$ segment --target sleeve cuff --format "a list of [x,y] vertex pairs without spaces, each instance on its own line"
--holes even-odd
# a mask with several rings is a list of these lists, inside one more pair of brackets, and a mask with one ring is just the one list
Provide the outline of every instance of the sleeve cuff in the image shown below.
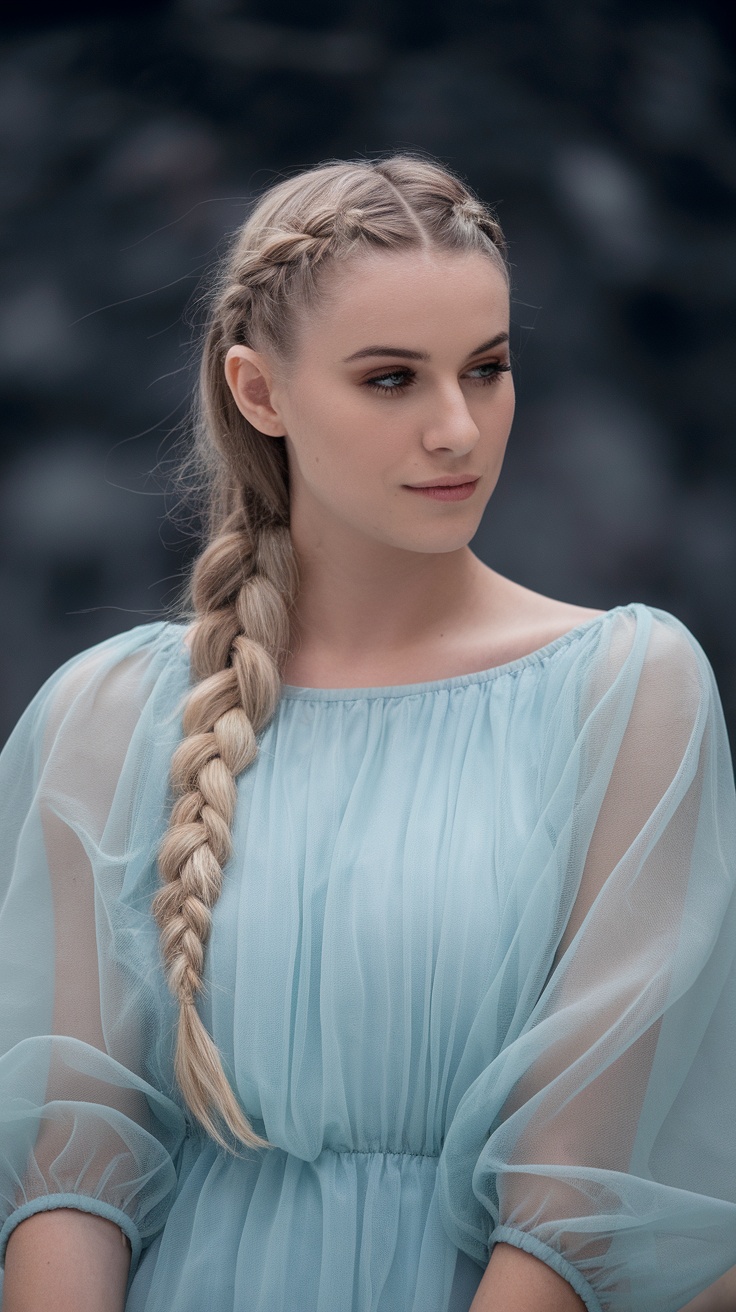
[[570,1263],[559,1253],[529,1233],[509,1226],[499,1226],[494,1229],[491,1236],[492,1247],[500,1241],[525,1251],[541,1260],[569,1283],[582,1300],[588,1312],[603,1312],[602,1306],[597,1296],[587,1280],[583,1277],[579,1270]]
[[6,1249],[9,1238],[13,1231],[22,1221],[37,1213],[64,1208],[70,1208],[101,1217],[116,1223],[131,1242],[131,1257],[128,1287],[137,1267],[141,1255],[142,1243],[138,1229],[127,1214],[102,1200],[71,1193],[61,1193],[41,1196],[25,1203],[9,1215],[0,1231],[0,1266],[4,1266]]

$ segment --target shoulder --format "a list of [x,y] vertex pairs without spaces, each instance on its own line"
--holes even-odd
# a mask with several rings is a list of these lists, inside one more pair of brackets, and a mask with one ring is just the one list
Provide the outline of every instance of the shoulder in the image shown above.
[[533,591],[478,562],[481,638],[495,657],[491,665],[516,672],[521,667],[533,669],[546,690],[548,709],[552,709],[560,696],[577,704],[580,712],[614,688],[623,696],[634,688],[664,709],[668,703],[683,705],[715,693],[713,671],[699,642],[682,621],[666,610],[639,601],[619,604],[607,610],[570,603]]
[[708,660],[697,639],[682,621],[669,612],[643,602],[620,603],[606,610],[565,603],[514,585],[514,593],[510,595],[515,604],[510,642],[534,654],[544,656],[556,652],[566,652],[570,660],[584,664],[587,659],[608,661],[612,671],[627,665],[632,669],[638,662],[665,677],[679,673],[690,676],[708,666]]
[[611,781],[628,793],[632,809],[642,797],[661,796],[677,776],[682,784],[696,773],[705,743],[729,774],[726,728],[720,698],[711,667],[698,641],[685,624],[670,612],[639,602],[618,605],[588,621],[559,640],[542,662],[534,700],[543,783],[556,795],[563,810],[573,789],[579,805],[597,807]]
[[124,664],[154,664],[184,656],[187,652],[183,642],[185,626],[167,621],[155,621],[136,626],[101,641],[77,653],[55,671],[44,686],[59,684],[71,685],[84,680],[97,672],[110,671]]
[[592,715],[605,718],[614,711],[620,722],[628,719],[633,710],[641,724],[685,719],[692,723],[698,711],[719,698],[712,670],[700,643],[683,622],[669,612],[643,602],[621,603],[605,611],[571,605],[519,589],[520,603],[513,640],[520,660],[511,662],[509,668],[525,666],[535,669],[546,709],[554,723],[566,717],[580,729]]
[[641,602],[617,605],[569,634],[566,663],[574,672],[574,683],[577,688],[579,725],[597,723],[603,732],[607,724],[636,729],[642,741],[648,735],[679,726],[679,733],[690,734],[715,706],[720,716],[720,699],[709,660],[696,637],[683,622],[670,612]]
[[665,610],[640,602],[622,603],[606,610],[562,601],[528,589],[489,570],[487,575],[492,578],[493,624],[503,632],[503,644],[511,651],[546,654],[549,650],[568,649],[571,657],[592,654],[597,650],[610,651],[613,659],[640,654],[645,646],[650,664],[690,668],[705,655],[694,636],[680,620]]
[[668,611],[640,602],[619,605],[602,614],[592,628],[595,640],[591,646],[599,660],[607,663],[612,677],[625,672],[665,684],[675,681],[680,687],[701,685],[704,674],[710,672],[709,661],[696,637],[682,621]]
[[535,592],[487,569],[490,602],[487,625],[492,642],[500,657],[499,664],[528,660],[548,666],[548,657],[555,655],[554,668],[572,664],[580,674],[590,665],[597,667],[604,677],[613,678],[617,671],[631,674],[639,664],[654,676],[663,678],[679,676],[699,680],[708,666],[707,658],[695,637],[679,619],[665,610],[640,602],[619,604],[607,610],[570,603]]
[[[119,796],[124,809],[138,781],[154,770],[167,778],[169,757],[179,737],[179,702],[188,685],[188,654],[181,644],[183,626],[161,621],[139,626],[98,643],[76,654],[51,674],[21,716],[0,754],[0,788],[4,817],[15,809],[20,813],[35,794],[59,814],[68,814],[90,833],[97,833],[99,818],[109,813],[114,796]],[[125,769],[125,779],[118,795],[117,790]]]
[[11,737],[33,730],[43,733],[44,738],[54,737],[69,717],[98,721],[102,727],[114,712],[134,718],[140,711],[161,677],[168,672],[188,672],[188,653],[183,644],[184,626],[168,621],[156,621],[137,626],[103,640],[75,654],[51,673],[40,687],[21,717]]

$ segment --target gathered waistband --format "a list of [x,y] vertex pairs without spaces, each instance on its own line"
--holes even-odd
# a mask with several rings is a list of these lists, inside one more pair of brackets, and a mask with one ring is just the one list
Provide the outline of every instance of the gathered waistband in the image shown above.
[[416,1152],[406,1149],[399,1150],[379,1149],[335,1148],[324,1146],[321,1153],[333,1153],[340,1156],[349,1156],[354,1155],[384,1157],[403,1157],[423,1159],[434,1161],[438,1160],[440,1154],[429,1152]]

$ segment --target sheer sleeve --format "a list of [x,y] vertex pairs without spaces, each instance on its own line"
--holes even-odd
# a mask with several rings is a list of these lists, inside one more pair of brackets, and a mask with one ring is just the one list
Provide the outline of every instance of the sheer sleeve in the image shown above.
[[114,1220],[131,1240],[134,1272],[142,1247],[162,1229],[176,1187],[176,1156],[184,1135],[184,1117],[172,1091],[165,1052],[171,1021],[156,952],[155,927],[147,911],[155,868],[155,846],[164,817],[167,740],[177,730],[160,691],[168,660],[165,625],[145,625],[75,658],[50,679],[25,713],[0,756],[0,816],[3,862],[0,902],[0,1245],[2,1257],[12,1228],[32,1213],[57,1207],[75,1207]]
[[[710,665],[695,640],[671,615],[641,606],[617,613],[557,691],[557,702],[543,737],[538,826],[524,854],[537,863],[537,883],[519,904],[514,963],[543,984],[525,1007],[512,1008],[505,1043],[461,1097],[449,1127],[439,1165],[444,1225],[458,1246],[485,1265],[495,1242],[513,1244],[542,1259],[568,1280],[591,1312],[675,1312],[736,1262],[736,795],[722,709]],[[539,935],[540,898],[547,909],[546,932]]]

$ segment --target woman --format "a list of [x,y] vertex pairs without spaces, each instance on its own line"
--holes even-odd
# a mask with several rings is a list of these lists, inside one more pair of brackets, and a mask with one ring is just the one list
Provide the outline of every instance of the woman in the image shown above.
[[351,1312],[675,1311],[736,1263],[735,794],[721,707],[709,665],[693,636],[672,616],[635,602],[601,613],[533,594],[484,566],[468,547],[498,478],[515,405],[509,363],[509,292],[502,234],[492,214],[448,171],[420,159],[401,157],[323,166],[278,184],[262,197],[236,240],[212,309],[201,383],[202,470],[212,487],[209,543],[195,565],[188,620],[143,625],[69,661],[40,691],[5,749],[3,781],[10,862],[0,927],[7,1000],[1,1070],[6,1312],[118,1312]]

